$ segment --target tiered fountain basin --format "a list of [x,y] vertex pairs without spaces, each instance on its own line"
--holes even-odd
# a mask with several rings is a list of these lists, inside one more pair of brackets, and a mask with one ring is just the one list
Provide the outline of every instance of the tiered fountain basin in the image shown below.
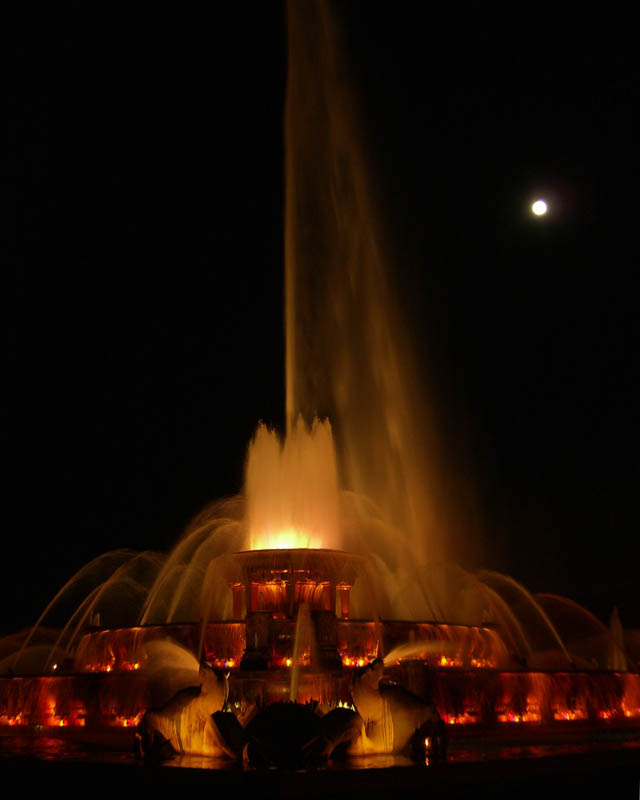
[[453,735],[521,730],[538,731],[548,739],[552,730],[563,736],[572,731],[640,731],[640,673],[596,670],[534,671],[515,667],[497,627],[392,620],[350,619],[350,591],[365,559],[339,550],[297,550],[244,551],[232,555],[226,577],[233,599],[233,620],[221,622],[150,625],[116,629],[88,628],[70,659],[49,665],[48,674],[0,677],[0,725],[6,730],[18,726],[40,731],[63,728],[83,734],[111,729],[132,729],[155,699],[147,670],[147,646],[153,642],[171,641],[229,673],[229,706],[243,722],[256,706],[291,698],[293,685],[298,702],[314,701],[327,710],[341,704],[351,705],[350,684],[357,670],[385,654],[385,677],[424,698],[431,699]]

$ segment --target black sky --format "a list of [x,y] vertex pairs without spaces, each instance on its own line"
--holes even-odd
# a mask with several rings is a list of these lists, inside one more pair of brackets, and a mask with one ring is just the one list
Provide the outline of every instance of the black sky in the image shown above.
[[[3,371],[2,416],[4,567],[1,632],[29,623],[60,584],[88,559],[115,547],[167,550],[191,516],[209,500],[241,489],[244,450],[259,418],[282,427],[284,417],[282,304],[283,170],[282,120],[286,69],[284,14],[278,3],[225,10],[87,12],[11,24],[3,96]],[[448,466],[467,490],[462,502],[473,512],[475,565],[503,569],[535,590],[568,594],[605,616],[617,601],[624,621],[640,624],[636,592],[637,477],[636,218],[638,64],[623,47],[606,56],[585,36],[495,27],[488,19],[418,20],[408,2],[382,10],[354,2],[341,7],[353,80],[358,88],[367,149],[396,255],[392,270],[405,300],[418,350],[439,386],[436,415],[449,443]],[[554,214],[534,221],[526,207],[538,193],[550,197]]]

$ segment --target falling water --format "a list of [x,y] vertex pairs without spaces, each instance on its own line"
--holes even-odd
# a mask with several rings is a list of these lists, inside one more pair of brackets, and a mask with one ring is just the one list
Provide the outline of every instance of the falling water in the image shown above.
[[[434,459],[427,407],[419,387],[420,377],[389,275],[393,268],[372,197],[373,189],[366,165],[346,63],[339,57],[338,34],[326,2],[288,3],[289,66],[285,123],[286,179],[286,387],[288,428],[291,432],[299,412],[309,421],[317,415],[330,418],[334,425],[342,480],[348,489],[376,500],[383,516],[411,538],[409,553],[414,563],[443,559],[444,513],[439,505],[442,491]],[[392,540],[386,544],[389,551],[396,547]]]
[[[313,646],[314,630],[309,605],[308,603],[301,603],[299,607],[296,622],[296,626],[292,656],[292,661],[290,687],[290,702],[297,702],[300,679],[300,674],[301,660],[305,649],[311,654],[313,654]],[[312,666],[317,668],[317,664],[312,664]]]

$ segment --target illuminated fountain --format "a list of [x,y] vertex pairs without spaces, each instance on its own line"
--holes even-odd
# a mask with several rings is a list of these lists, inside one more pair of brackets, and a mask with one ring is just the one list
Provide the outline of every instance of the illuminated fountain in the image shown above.
[[[310,430],[300,419],[284,443],[263,425],[258,428],[247,457],[245,497],[212,505],[195,519],[166,560],[151,554],[107,554],[70,581],[34,629],[1,663],[5,677],[0,680],[0,724],[40,730],[63,728],[82,734],[121,729],[124,747],[147,707],[163,704],[178,688],[198,682],[197,668],[200,658],[230,673],[228,707],[243,724],[259,709],[281,700],[315,701],[321,714],[353,702],[352,681],[364,666],[383,658],[385,678],[432,702],[454,736],[459,729],[508,738],[510,730],[526,728],[529,736],[570,735],[587,731],[635,730],[640,722],[640,675],[627,669],[622,641],[584,610],[566,599],[548,596],[533,598],[515,581],[492,572],[474,576],[457,567],[439,568],[440,585],[448,589],[438,603],[445,618],[429,621],[425,608],[438,600],[438,582],[425,570],[421,578],[432,585],[428,596],[417,572],[411,582],[402,567],[391,569],[372,548],[395,532],[377,516],[371,503],[338,488],[335,453],[329,424],[316,421]],[[67,624],[55,634],[42,625],[67,598],[77,605]],[[113,603],[118,611],[126,591],[132,616],[125,626],[110,626]],[[351,542],[348,551],[339,547],[345,538]],[[84,586],[88,574],[93,577],[93,587]],[[107,578],[94,581],[102,567]]]
[[[501,736],[524,729],[545,739],[550,731],[617,730],[640,726],[640,679],[621,642],[587,612],[561,597],[534,597],[511,578],[489,572],[474,574],[446,562],[445,533],[459,528],[437,457],[437,437],[420,390],[408,335],[396,305],[360,142],[353,98],[345,85],[331,20],[322,3],[289,4],[290,67],[286,121],[287,197],[286,222],[287,430],[284,439],[260,424],[247,454],[244,494],[209,505],[193,520],[171,554],[112,552],[89,564],[62,589],[30,633],[0,642],[0,723],[6,727],[63,728],[78,732],[133,729],[148,706],[162,704],[178,689],[198,682],[199,659],[230,672],[228,707],[242,724],[259,708],[279,700],[316,701],[321,712],[353,702],[352,678],[377,659],[384,660],[385,676],[433,703],[452,732],[475,730]],[[174,662],[177,644],[189,655]],[[57,631],[45,626],[58,614]],[[337,428],[318,418],[328,413]]]

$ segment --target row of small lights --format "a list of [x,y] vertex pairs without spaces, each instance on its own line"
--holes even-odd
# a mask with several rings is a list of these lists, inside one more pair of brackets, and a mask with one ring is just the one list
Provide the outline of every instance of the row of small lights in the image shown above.
[[[521,714],[506,712],[497,715],[497,721],[501,723],[514,723],[541,722],[541,715],[534,707]],[[57,719],[52,711],[48,716],[50,727],[83,727],[86,723],[85,717],[78,715],[72,723],[67,717]],[[477,722],[477,715],[467,710],[463,714],[455,715],[443,715],[444,723],[451,725],[463,725]],[[557,721],[570,721],[583,720],[587,718],[587,712],[578,708],[573,710],[555,711],[553,717]],[[134,727],[138,725],[144,712],[140,711],[137,715],[130,717],[115,716],[115,727]],[[0,716],[0,725],[17,726],[28,724],[22,712],[14,716]],[[607,720],[617,716],[616,710],[602,710],[597,714],[600,719]],[[628,718],[640,715],[640,708],[634,710],[624,709],[624,716]],[[353,706],[345,703],[345,707],[353,708]],[[342,702],[338,705],[343,706]]]
[[[365,656],[354,657],[356,656],[342,655],[342,664],[346,667],[363,667],[370,663],[372,658]],[[211,662],[214,667],[220,669],[232,669],[238,666],[237,658],[216,658]],[[463,661],[442,655],[436,664],[441,667],[463,667]],[[110,673],[115,670],[114,662],[104,665],[90,665],[84,668],[88,672],[101,672]],[[493,661],[473,658],[469,664],[474,668],[486,668],[495,666]],[[131,663],[122,662],[118,667],[118,671],[137,671],[142,667],[139,662]],[[291,667],[293,663],[292,658],[283,658],[278,661],[278,666],[285,667]],[[52,669],[57,671],[58,665],[54,663]]]
[[[83,716],[78,716],[70,720],[67,716],[59,718],[54,715],[49,715],[44,725],[47,727],[84,727],[87,719]],[[136,727],[142,718],[144,712],[142,711],[137,715],[130,717],[114,716],[115,723],[113,727]],[[21,712],[17,715],[13,716],[0,716],[0,725],[15,726],[29,725],[29,722]]]

